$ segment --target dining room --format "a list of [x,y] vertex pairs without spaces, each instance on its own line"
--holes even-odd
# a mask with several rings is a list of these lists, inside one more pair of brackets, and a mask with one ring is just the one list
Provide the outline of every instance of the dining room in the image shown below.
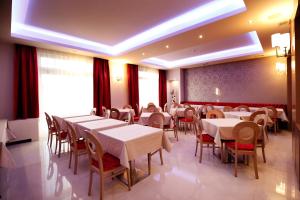
[[221,0],[107,1],[68,1],[2,0],[0,4],[0,84],[0,199],[159,199],[183,200],[188,199],[300,199],[300,95],[299,91],[300,79],[299,65],[300,29],[298,2],[293,0]]

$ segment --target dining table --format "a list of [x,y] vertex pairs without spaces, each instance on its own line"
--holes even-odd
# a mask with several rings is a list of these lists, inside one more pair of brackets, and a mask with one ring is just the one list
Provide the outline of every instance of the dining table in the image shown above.
[[118,109],[120,113],[120,115],[119,119],[122,120],[127,120],[128,118],[128,117],[129,112],[132,117],[133,115],[134,117],[135,113],[134,109],[126,108],[125,109],[121,108],[123,109]]
[[93,131],[97,136],[101,142],[104,151],[109,153],[115,156],[120,159],[120,163],[124,166],[130,168],[131,179],[131,183],[133,184],[139,181],[139,177],[136,176],[135,163],[134,161],[138,158],[144,156],[161,148],[165,149],[166,151],[170,152],[172,148],[172,144],[170,142],[168,137],[164,133],[162,129],[155,128],[147,126],[143,126],[138,124],[131,125],[125,126],[110,129],[97,131]]

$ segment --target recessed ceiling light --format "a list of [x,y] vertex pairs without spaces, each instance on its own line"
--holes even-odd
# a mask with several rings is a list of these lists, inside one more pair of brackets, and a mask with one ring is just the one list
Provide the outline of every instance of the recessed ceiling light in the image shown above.
[[167,45],[164,47],[168,49],[169,47],[169,45]]
[[249,25],[250,24],[253,24],[253,20],[248,20]]
[[143,52],[142,55],[143,56],[146,54]]
[[204,38],[203,37],[203,35],[201,34],[197,37],[200,39]]

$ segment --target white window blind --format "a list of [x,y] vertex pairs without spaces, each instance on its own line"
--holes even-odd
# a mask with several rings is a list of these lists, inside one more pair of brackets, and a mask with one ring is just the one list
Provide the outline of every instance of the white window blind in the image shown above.
[[139,66],[139,100],[140,106],[147,107],[147,106],[149,102],[153,102],[157,107],[159,103],[158,93],[159,87],[159,73],[157,69],[150,68]]
[[88,114],[93,107],[93,58],[88,57],[42,49],[38,49],[39,82],[39,95],[40,115],[43,116],[45,111],[52,115],[58,115],[63,116],[84,114]]

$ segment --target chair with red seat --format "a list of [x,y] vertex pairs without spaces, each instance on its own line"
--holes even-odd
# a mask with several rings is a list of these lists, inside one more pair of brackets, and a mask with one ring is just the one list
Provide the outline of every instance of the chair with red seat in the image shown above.
[[[56,130],[53,124],[53,121],[52,121],[50,116],[45,112],[46,120],[48,128],[48,137],[47,142],[48,144],[50,140],[50,147],[52,147],[52,144],[53,136],[56,136]],[[56,139],[57,141],[57,138]]]
[[195,109],[193,107],[189,107],[187,108],[186,108],[184,112],[184,116],[183,118],[179,118],[179,122],[180,124],[183,123],[185,131],[185,135],[186,133],[187,127],[188,125],[192,125],[194,123],[193,118],[193,117],[196,113]]
[[213,149],[213,154],[215,151],[215,146],[214,137],[211,136],[204,132],[201,123],[201,122],[194,114],[193,118],[195,129],[196,140],[196,144],[195,157],[197,154],[198,146],[200,143],[200,154],[199,161],[201,164],[202,160],[202,154],[204,146],[205,143],[207,145],[207,147],[210,147],[211,144]]
[[78,138],[76,134],[75,130],[68,122],[67,125],[67,131],[70,144],[70,155],[69,164],[69,168],[71,168],[72,154],[74,154],[75,159],[74,174],[77,174],[78,158],[79,156],[87,154],[87,149],[85,144],[85,140],[82,138]]
[[[56,136],[57,140],[56,138],[55,155],[57,151],[57,145],[58,147],[58,157],[60,157],[61,152],[61,148],[62,144],[67,143],[69,143],[67,131],[62,130],[58,122],[58,121],[55,116],[52,116],[53,120],[53,123],[56,130]],[[69,148],[69,145],[68,146]]]
[[238,156],[242,155],[251,156],[253,157],[255,176],[257,180],[258,178],[257,161],[257,155],[256,151],[257,139],[260,130],[258,125],[253,122],[245,121],[237,124],[233,129],[234,142],[229,142],[225,145],[228,152],[229,153],[234,157],[235,162],[234,173],[235,177],[237,177],[237,166]]
[[120,160],[116,157],[108,153],[104,152],[101,144],[98,138],[92,133],[86,131],[86,144],[88,152],[89,158],[89,163],[90,173],[89,182],[88,193],[89,197],[91,195],[93,179],[93,173],[95,172],[99,174],[100,180],[100,200],[104,199],[103,198],[104,178],[112,178],[123,174],[126,173],[128,182],[127,183],[128,190],[130,191],[130,176],[128,168],[125,167],[120,164]]
[[[148,120],[148,125],[152,127],[157,128],[163,129],[164,127],[164,121],[165,119],[163,114],[159,112],[155,112],[151,114]],[[162,148],[161,146],[160,148],[153,152],[148,153],[148,173],[150,176],[151,172],[151,157],[158,152],[159,152],[160,156],[161,165],[163,165]]]

